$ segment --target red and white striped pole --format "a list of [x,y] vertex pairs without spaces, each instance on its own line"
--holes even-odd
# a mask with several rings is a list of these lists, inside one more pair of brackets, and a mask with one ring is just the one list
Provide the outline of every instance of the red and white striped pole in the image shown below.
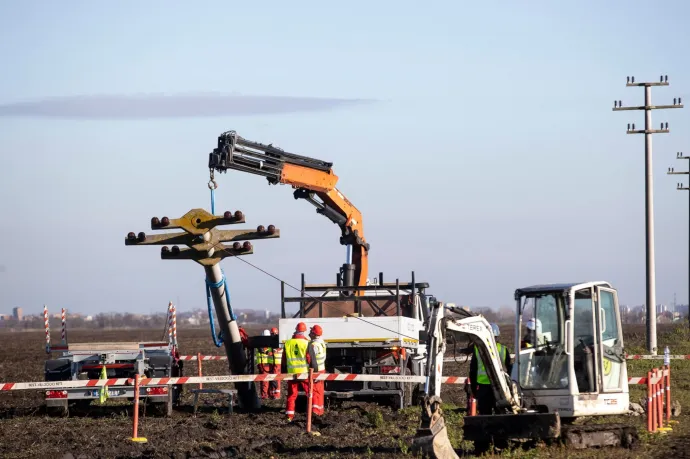
[[65,308],[62,308],[61,313],[61,318],[62,330],[61,334],[62,344],[66,344],[66,312]]
[[[197,356],[197,362],[198,376],[200,377],[204,376],[202,374],[202,357],[200,353],[198,353]],[[203,389],[203,383],[199,383],[199,389]]]
[[168,332],[169,344],[172,345],[173,343],[173,332],[172,327],[173,317],[172,313],[173,309],[173,305],[170,301],[168,308],[167,321],[168,319]]
[[48,310],[46,305],[44,305],[44,323],[45,333],[46,349],[46,353],[50,354],[50,336],[49,321]]
[[656,368],[656,374],[658,379],[657,382],[657,414],[658,428],[663,430],[663,414],[664,392],[663,388],[664,384],[663,372]]
[[307,422],[306,429],[307,433],[311,433],[312,422],[313,400],[313,369],[309,367],[308,374],[308,383],[307,406]]
[[137,372],[134,379],[134,390],[133,413],[133,433],[130,441],[141,443],[147,443],[147,439],[144,437],[139,437],[138,434],[139,406],[140,408],[140,377]]
[[176,307],[173,303],[172,308],[172,315],[173,335],[173,342],[174,346],[177,346],[177,336],[176,315]]

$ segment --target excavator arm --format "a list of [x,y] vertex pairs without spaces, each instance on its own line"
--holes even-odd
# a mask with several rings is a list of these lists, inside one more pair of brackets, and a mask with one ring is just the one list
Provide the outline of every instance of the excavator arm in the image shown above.
[[[450,332],[468,338],[471,346],[476,346],[489,377],[496,402],[496,408],[500,413],[513,414],[520,412],[521,406],[519,391],[504,367],[493,333],[490,323],[482,316],[473,314],[466,310],[457,308],[453,305],[439,302],[431,302],[431,312],[427,329],[434,331],[428,334],[428,356],[427,365],[435,365],[426,372],[429,379],[429,392],[440,398],[442,372],[445,349],[445,336]],[[446,314],[446,312],[453,313],[455,317]]]
[[369,245],[365,240],[361,213],[335,186],[339,178],[332,172],[332,163],[287,152],[277,147],[247,140],[241,137],[234,131],[227,131],[218,136],[218,145],[209,156],[209,167],[210,171],[226,172],[231,169],[266,177],[270,184],[285,184],[293,186],[295,199],[304,199],[316,207],[317,213],[324,215],[341,228],[340,244],[348,246],[347,262],[340,268],[344,286],[365,286],[368,274],[368,257]]
[[503,427],[507,424],[530,425],[536,424],[537,428],[528,433],[532,437],[551,438],[559,436],[560,420],[558,414],[539,414],[529,413],[524,409],[519,388],[516,382],[511,380],[503,366],[490,324],[484,317],[456,307],[452,305],[432,300],[430,315],[424,331],[424,336],[427,346],[427,379],[422,407],[421,423],[413,442],[413,449],[435,459],[454,459],[458,458],[449,441],[442,413],[441,384],[446,339],[447,333],[454,333],[470,339],[470,345],[476,346],[489,376],[490,383],[494,393],[496,414],[480,416],[464,416],[464,438],[481,443],[495,435],[499,437],[509,430]]

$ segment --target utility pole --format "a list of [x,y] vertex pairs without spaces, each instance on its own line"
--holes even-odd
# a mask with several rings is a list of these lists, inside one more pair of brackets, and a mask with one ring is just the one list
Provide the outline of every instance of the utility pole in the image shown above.
[[652,133],[669,133],[668,123],[661,123],[660,129],[652,129],[651,111],[658,109],[683,108],[678,98],[678,104],[674,98],[674,105],[652,105],[651,98],[651,86],[669,86],[668,76],[661,76],[659,82],[636,82],[634,77],[627,77],[626,87],[644,87],[645,93],[645,102],[643,106],[637,106],[623,107],[620,100],[614,102],[613,111],[640,110],[645,110],[645,125],[643,130],[635,130],[635,124],[628,124],[627,134],[645,134],[645,208],[646,230],[646,310],[647,348],[651,355],[657,355],[656,314],[655,271],[654,238],[653,178],[652,157]]
[[[688,323],[690,327],[690,192],[689,195],[689,208],[689,222],[688,239],[689,243],[688,250],[689,250],[688,257]],[[667,173],[670,175],[690,175],[690,163],[689,161],[688,171],[684,172],[676,172],[673,168],[669,168]],[[681,190],[690,191],[690,184],[684,188],[681,183],[677,183],[677,190]],[[683,159],[690,160],[690,156],[684,156],[681,152],[677,152],[677,159]],[[680,104],[680,97],[678,100]]]

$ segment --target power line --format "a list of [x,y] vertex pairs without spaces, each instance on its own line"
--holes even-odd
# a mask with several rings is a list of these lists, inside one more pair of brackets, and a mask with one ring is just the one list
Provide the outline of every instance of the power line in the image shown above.
[[[265,274],[297,291],[301,292],[301,289],[298,288],[263,269],[252,263],[238,256],[231,257],[237,259],[249,265]],[[410,339],[417,340],[420,338],[416,338],[403,334],[398,331],[392,330],[377,324],[364,319],[358,316],[350,316],[358,319],[368,324],[382,329],[392,333],[397,334]],[[304,295],[315,301],[319,302],[318,298],[314,297],[304,291]]]

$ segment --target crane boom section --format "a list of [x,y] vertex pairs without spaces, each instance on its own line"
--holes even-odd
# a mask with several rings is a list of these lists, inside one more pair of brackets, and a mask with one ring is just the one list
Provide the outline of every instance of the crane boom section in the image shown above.
[[353,286],[366,286],[368,271],[368,254],[369,246],[364,237],[362,214],[335,186],[339,177],[332,172],[332,163],[288,152],[271,144],[267,145],[247,140],[241,137],[234,131],[227,131],[219,136],[217,148],[209,155],[209,168],[213,171],[225,172],[229,169],[236,170],[266,177],[270,184],[287,184],[295,188],[294,197],[304,199],[316,206],[316,211],[340,226],[342,234],[340,240],[340,244],[352,246],[352,262],[353,267],[352,280]]

